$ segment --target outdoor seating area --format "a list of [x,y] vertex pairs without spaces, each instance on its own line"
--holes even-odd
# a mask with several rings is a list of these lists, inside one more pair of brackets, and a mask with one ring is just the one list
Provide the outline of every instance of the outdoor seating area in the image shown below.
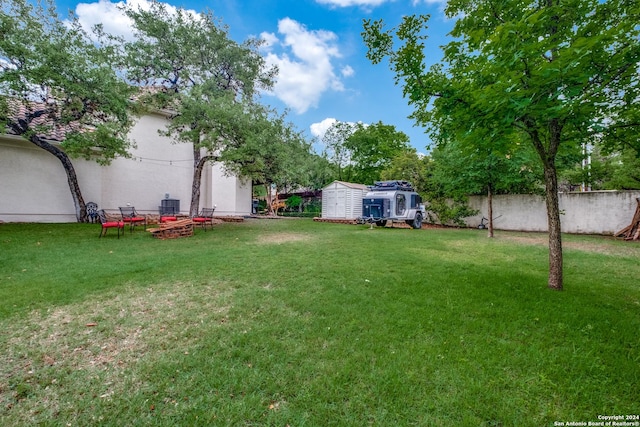
[[[113,209],[108,211],[104,209],[97,210],[95,214],[101,225],[101,229],[99,237],[104,237],[107,233],[108,229],[115,228],[117,232],[117,238],[120,238],[120,232],[124,233],[125,226],[128,225],[131,234],[137,226],[143,226],[145,230],[150,232],[153,237],[160,239],[169,239],[192,236],[194,233],[194,225],[199,225],[205,231],[209,228],[213,228],[214,221],[222,222],[218,219],[214,220],[214,216],[215,208],[202,208],[198,215],[191,217],[175,211],[175,208],[169,207],[163,207],[158,214],[144,214],[138,213],[135,207],[132,206],[118,207],[119,213]],[[222,221],[230,221],[237,220],[237,218],[226,218]],[[147,225],[153,225],[153,228],[147,228]]]

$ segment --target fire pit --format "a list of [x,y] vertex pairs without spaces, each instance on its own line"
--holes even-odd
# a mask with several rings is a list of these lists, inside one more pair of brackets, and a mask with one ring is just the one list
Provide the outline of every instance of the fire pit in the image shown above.
[[183,219],[181,220],[173,221],[160,224],[158,228],[151,228],[146,231],[151,232],[153,236],[159,239],[171,239],[175,238],[188,237],[193,235],[193,222],[189,219]]

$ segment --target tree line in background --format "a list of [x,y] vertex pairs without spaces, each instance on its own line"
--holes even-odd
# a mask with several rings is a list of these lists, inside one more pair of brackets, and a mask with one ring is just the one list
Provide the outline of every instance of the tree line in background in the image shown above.
[[[316,166],[324,165],[323,179],[317,180],[308,189],[318,189],[334,180],[359,183],[370,185],[379,180],[406,180],[412,183],[428,203],[433,214],[430,221],[445,224],[462,224],[462,219],[471,213],[467,206],[468,197],[474,195],[501,194],[532,194],[543,195],[545,190],[543,169],[533,148],[522,142],[515,144],[507,153],[501,154],[453,141],[432,147],[426,155],[418,153],[410,144],[407,136],[390,125],[386,125],[381,122],[371,125],[336,122],[326,133],[322,141],[324,148],[322,157],[311,162]],[[622,147],[618,150],[604,151],[599,145],[578,146],[560,152],[556,161],[559,175],[559,187],[560,191],[603,190],[631,190],[640,189],[640,154],[631,146]]]

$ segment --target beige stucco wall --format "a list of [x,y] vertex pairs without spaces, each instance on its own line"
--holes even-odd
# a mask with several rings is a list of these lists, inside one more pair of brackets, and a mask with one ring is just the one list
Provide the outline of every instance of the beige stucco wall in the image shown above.
[[211,183],[207,199],[208,205],[217,207],[214,214],[217,216],[247,216],[251,214],[252,192],[251,182],[239,179],[234,176],[227,176],[221,164],[214,164],[210,171],[211,179],[209,182]]
[[[640,191],[598,191],[592,192],[559,193],[559,205],[561,212],[561,223],[562,231],[567,233],[612,235],[630,224],[637,206],[636,198],[640,197]],[[494,228],[504,230],[537,231],[548,231],[545,201],[543,197],[527,195],[502,195],[493,197]],[[481,211],[478,215],[465,219],[468,226],[475,227],[479,224],[483,216],[488,217],[487,197],[470,197],[470,207]]]
[[[103,167],[94,162],[74,159],[73,162],[85,202],[95,201],[104,210],[117,212],[119,207],[129,203],[142,213],[157,213],[160,202],[168,193],[172,199],[179,199],[182,213],[188,214],[191,197],[191,187],[193,171],[193,157],[191,145],[185,144],[173,144],[170,138],[158,135],[157,130],[165,127],[166,117],[160,114],[142,116],[131,131],[130,137],[137,147],[130,149],[132,158],[117,158],[108,166]],[[0,220],[7,222],[75,222],[75,212],[65,173],[59,161],[53,156],[21,138],[5,135],[0,137]],[[203,173],[200,207],[212,207],[217,204],[216,214],[231,215],[249,215],[251,207],[251,185],[244,185],[237,177],[223,177],[218,166],[207,166]]]
[[[0,139],[0,220],[8,222],[64,222],[75,221],[75,211],[66,176],[60,162],[55,157],[21,138],[3,135]],[[95,193],[100,193],[100,179],[91,173],[94,166],[83,160],[75,160],[74,165],[82,192]]]

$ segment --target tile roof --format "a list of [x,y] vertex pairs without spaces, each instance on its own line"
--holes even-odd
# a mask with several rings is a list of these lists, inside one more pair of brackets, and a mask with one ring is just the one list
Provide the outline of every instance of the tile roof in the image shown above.
[[[37,102],[32,102],[24,103],[14,99],[8,101],[8,112],[7,117],[9,121],[15,123],[24,130],[34,130],[38,131],[37,135],[44,139],[56,141],[63,141],[68,133],[79,130],[83,127],[77,122],[73,122],[66,124],[61,124],[59,109],[55,103]],[[21,133],[16,131],[12,126],[7,126],[7,133],[17,135]]]
[[[16,98],[8,98],[8,118],[10,122],[17,123],[22,132],[8,126],[6,130],[7,134],[20,135],[27,130],[36,130],[38,136],[46,140],[59,141],[64,141],[68,133],[82,131],[90,131],[92,126],[75,121],[62,124],[60,106],[55,100],[43,101],[23,101]],[[147,96],[152,96],[161,93],[170,93],[172,90],[162,86],[146,86],[139,89],[138,93],[131,97],[130,101],[135,102],[140,100]],[[173,114],[174,110],[167,106],[163,106],[163,109],[158,111],[164,114]],[[104,116],[104,113],[95,110],[93,116],[97,117]]]

